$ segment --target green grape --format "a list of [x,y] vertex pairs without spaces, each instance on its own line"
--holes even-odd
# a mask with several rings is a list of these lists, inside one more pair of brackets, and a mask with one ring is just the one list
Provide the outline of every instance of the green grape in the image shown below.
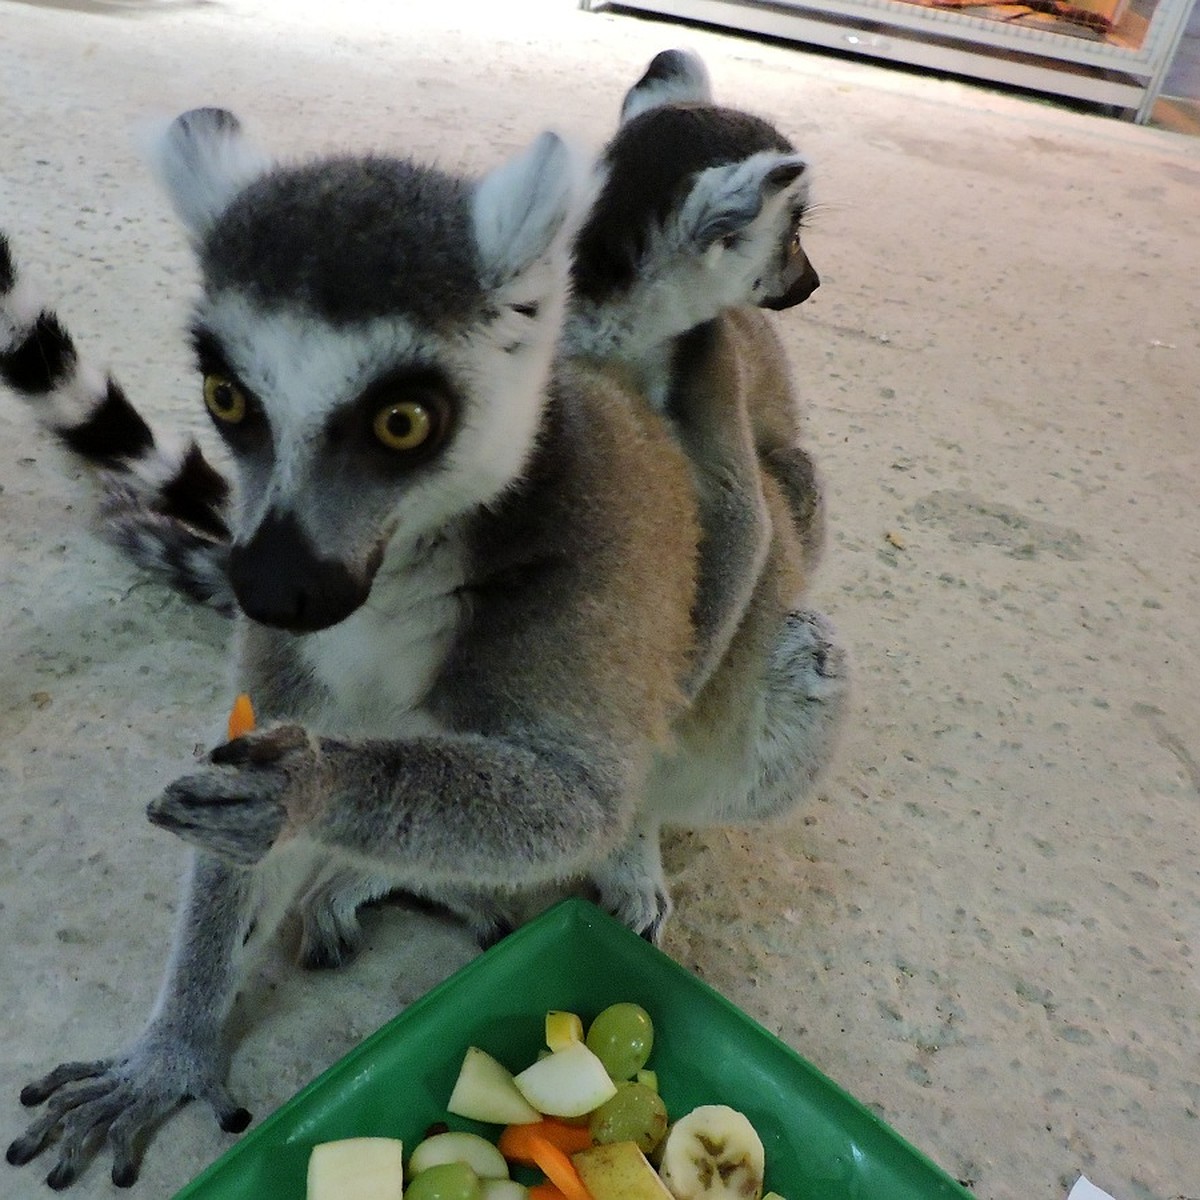
[[669,1122],[665,1105],[658,1093],[644,1083],[628,1081],[620,1083],[616,1094],[593,1112],[589,1120],[589,1132],[597,1145],[634,1140],[645,1154],[650,1155],[664,1137]]
[[587,1033],[586,1044],[601,1060],[612,1079],[619,1082],[630,1078],[647,1063],[652,1047],[654,1034],[652,1021],[648,1013],[637,1004],[624,1002],[612,1005],[601,1012],[593,1021]]
[[478,1175],[468,1164],[461,1162],[451,1162],[428,1167],[415,1176],[404,1190],[405,1200],[481,1200],[482,1186]]

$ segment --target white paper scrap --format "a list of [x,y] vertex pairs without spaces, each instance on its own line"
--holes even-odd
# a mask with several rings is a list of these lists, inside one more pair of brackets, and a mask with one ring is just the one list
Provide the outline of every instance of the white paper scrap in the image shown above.
[[1067,1200],[1115,1200],[1112,1196],[1090,1182],[1086,1177],[1081,1175],[1069,1192]]

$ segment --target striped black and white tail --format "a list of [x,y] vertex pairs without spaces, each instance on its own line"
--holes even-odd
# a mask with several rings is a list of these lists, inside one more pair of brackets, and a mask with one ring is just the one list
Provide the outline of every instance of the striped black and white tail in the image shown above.
[[178,453],[163,448],[113,377],[99,373],[80,360],[73,339],[57,317],[19,275],[6,237],[0,232],[0,380],[28,402],[42,426],[94,472],[102,493],[98,506],[101,532],[137,565],[189,597],[229,614],[235,605],[228,579],[229,532],[225,517],[230,491],[228,483],[192,440]]

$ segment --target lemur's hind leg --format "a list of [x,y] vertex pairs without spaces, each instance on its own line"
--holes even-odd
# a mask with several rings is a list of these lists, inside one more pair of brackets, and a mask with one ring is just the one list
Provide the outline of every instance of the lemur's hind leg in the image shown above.
[[491,892],[463,887],[424,889],[418,894],[409,890],[396,893],[395,881],[364,870],[344,868],[329,877],[317,881],[299,901],[301,936],[297,960],[301,966],[315,969],[340,967],[353,957],[360,947],[362,933],[357,914],[363,906],[390,894],[396,894],[417,906],[445,910],[464,924],[481,948],[487,949],[523,922],[518,906]]
[[754,753],[744,789],[731,791],[723,798],[716,818],[730,824],[767,819],[786,813],[811,794],[814,786],[832,760],[848,706],[849,672],[847,657],[828,618],[815,611],[792,611],[772,649],[764,681],[764,702],[754,735]]
[[[665,759],[654,783],[652,800],[663,800],[661,824],[688,827],[759,822],[787,813],[808,797],[832,758],[847,710],[849,677],[846,656],[828,619],[815,611],[789,612],[772,646],[749,714],[734,739],[715,750],[716,759],[701,752]],[[672,905],[660,854],[659,819],[652,821],[646,819],[604,864],[590,874],[602,905],[642,935],[656,942]]]

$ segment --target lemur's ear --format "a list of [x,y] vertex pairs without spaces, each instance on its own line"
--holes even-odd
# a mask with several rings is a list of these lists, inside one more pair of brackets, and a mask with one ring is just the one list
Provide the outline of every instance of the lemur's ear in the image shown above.
[[240,121],[232,112],[218,108],[198,108],[176,117],[154,140],[149,149],[152,164],[176,211],[189,231],[196,237],[203,236],[228,205],[233,196],[268,167],[268,160],[244,138]]
[[488,286],[500,286],[543,257],[561,251],[565,263],[567,245],[575,233],[590,200],[588,161],[556,134],[546,131],[524,150],[489,173],[477,184],[471,205],[475,238],[483,269],[483,282]]
[[709,75],[704,63],[696,53],[686,50],[676,49],[661,52],[652,60],[644,74],[625,96],[619,121],[623,125],[638,115],[653,108],[672,103],[713,103],[713,97]]
[[698,173],[679,214],[680,233],[684,241],[703,251],[719,239],[738,234],[757,217],[768,200],[786,189],[792,191],[807,171],[807,161],[800,155],[775,152],[759,152],[742,161],[711,168]]

